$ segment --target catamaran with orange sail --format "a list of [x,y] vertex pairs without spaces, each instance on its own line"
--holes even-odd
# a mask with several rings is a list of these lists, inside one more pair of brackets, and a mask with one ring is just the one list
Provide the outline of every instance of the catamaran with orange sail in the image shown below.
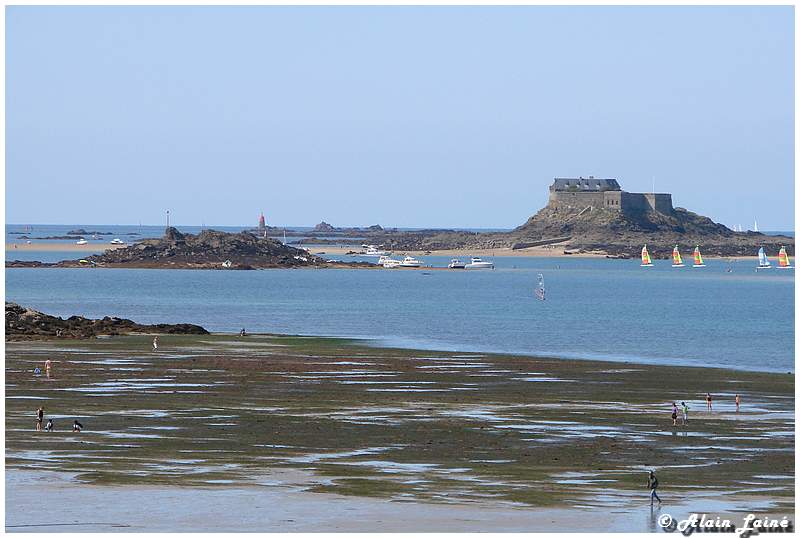
[[705,267],[705,265],[698,245],[694,250],[694,251],[693,255],[694,259],[693,267],[697,268],[698,267]]
[[674,248],[672,253],[673,261],[672,267],[684,267],[684,266],[680,253],[678,246],[677,244]]
[[784,246],[782,246],[779,252],[778,259],[779,264],[778,267],[782,269],[792,269],[792,267]]
[[641,252],[641,259],[642,263],[641,264],[642,267],[651,267],[653,266],[646,244],[645,244]]

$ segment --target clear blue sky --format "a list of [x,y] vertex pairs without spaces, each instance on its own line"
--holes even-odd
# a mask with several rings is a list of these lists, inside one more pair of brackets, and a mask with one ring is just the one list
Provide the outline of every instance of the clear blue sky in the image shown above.
[[254,224],[261,210],[274,225],[312,225],[322,220],[338,225],[510,227],[521,224],[545,203],[553,176],[615,176],[627,191],[650,191],[654,175],[657,191],[672,192],[674,203],[726,223],[750,226],[756,216],[761,229],[794,229],[794,31],[792,7],[212,7],[10,7],[6,10],[6,221],[12,223],[157,224],[169,208],[178,225]]

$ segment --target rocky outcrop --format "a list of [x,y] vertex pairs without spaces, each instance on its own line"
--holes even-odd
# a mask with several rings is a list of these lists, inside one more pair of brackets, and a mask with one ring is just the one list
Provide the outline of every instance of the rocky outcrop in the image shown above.
[[[108,251],[103,254],[90,256],[85,259],[90,265],[116,267],[227,269],[253,269],[273,267],[300,267],[324,264],[324,260],[303,250],[285,245],[278,241],[269,238],[259,237],[249,232],[229,233],[211,230],[206,230],[198,234],[185,234],[173,227],[169,227],[161,239],[147,239],[127,247]],[[77,265],[77,261],[59,263]]]
[[88,231],[81,228],[80,229],[72,230],[67,232],[67,235],[78,235],[82,236],[89,235],[112,235],[112,232]]
[[314,227],[312,231],[315,232],[335,232],[336,228],[329,224],[324,221],[322,221]]
[[178,334],[210,334],[203,327],[191,324],[164,324],[148,325],[138,324],[130,320],[116,317],[106,317],[94,320],[78,316],[72,316],[66,319],[45,314],[41,312],[23,307],[15,303],[5,302],[6,340],[32,339],[50,337],[73,338],[89,338],[101,335],[112,335],[134,333]]

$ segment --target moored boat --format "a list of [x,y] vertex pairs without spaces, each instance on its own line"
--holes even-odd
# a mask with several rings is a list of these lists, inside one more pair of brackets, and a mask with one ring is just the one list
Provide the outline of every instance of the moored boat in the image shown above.
[[76,242],[77,245],[84,245],[88,244],[88,241],[86,239],[82,238],[77,241]]
[[494,262],[484,261],[480,258],[472,257],[470,263],[465,265],[464,269],[494,269]]
[[453,269],[463,269],[466,267],[466,263],[463,262],[456,258],[452,259],[448,265],[448,268]]
[[393,259],[388,256],[381,256],[378,261],[378,264],[383,266],[385,268],[394,268],[400,265],[400,260]]
[[410,256],[406,256],[398,265],[400,267],[422,267],[422,262]]

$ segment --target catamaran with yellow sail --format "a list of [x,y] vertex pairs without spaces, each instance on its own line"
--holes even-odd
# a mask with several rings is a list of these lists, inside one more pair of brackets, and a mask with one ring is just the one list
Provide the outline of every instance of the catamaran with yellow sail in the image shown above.
[[701,267],[705,267],[705,265],[698,245],[694,250],[693,256],[694,258],[693,267],[696,268]]
[[794,269],[792,267],[784,246],[781,246],[778,257],[778,261],[779,263],[778,268],[783,269]]
[[679,245],[676,245],[673,250],[672,254],[673,262],[672,267],[684,267],[684,266],[680,253],[678,246]]
[[642,267],[651,267],[653,266],[646,244],[645,244],[641,252],[641,259],[642,263],[641,264]]

